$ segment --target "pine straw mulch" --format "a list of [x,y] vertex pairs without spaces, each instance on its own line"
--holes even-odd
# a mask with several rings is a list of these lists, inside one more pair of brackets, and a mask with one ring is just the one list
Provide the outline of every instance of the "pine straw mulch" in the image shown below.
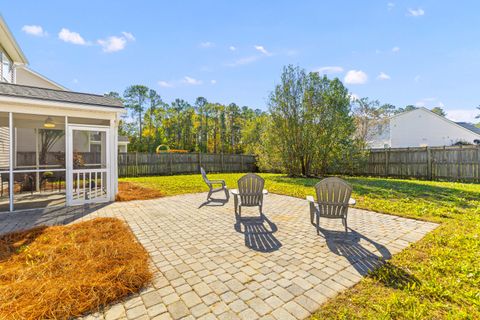
[[157,190],[144,187],[134,183],[122,181],[118,183],[119,190],[116,197],[116,201],[124,201],[141,200],[145,200],[158,198],[164,196],[161,192]]
[[114,218],[97,218],[87,221],[65,226],[38,227],[24,231],[12,233],[0,236],[0,319],[44,319],[49,318],[66,319],[79,316],[87,312],[99,310],[103,306],[137,292],[152,281],[152,274],[149,268],[149,257],[147,252],[137,241],[125,222]]

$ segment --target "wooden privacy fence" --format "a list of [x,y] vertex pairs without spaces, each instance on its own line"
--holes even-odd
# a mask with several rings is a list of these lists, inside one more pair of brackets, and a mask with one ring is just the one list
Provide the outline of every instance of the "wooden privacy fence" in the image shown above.
[[452,147],[435,147],[401,148],[375,149],[370,150],[367,161],[358,166],[354,173],[360,175],[410,178],[416,178],[432,180],[473,181],[480,182],[480,146],[454,146]]
[[215,154],[193,153],[161,153],[157,154],[145,153],[119,153],[118,158],[118,173],[120,177],[130,177],[154,175],[171,175],[178,174],[199,173],[200,165],[208,172],[251,172],[256,171],[256,161],[255,156],[251,155],[233,154]]

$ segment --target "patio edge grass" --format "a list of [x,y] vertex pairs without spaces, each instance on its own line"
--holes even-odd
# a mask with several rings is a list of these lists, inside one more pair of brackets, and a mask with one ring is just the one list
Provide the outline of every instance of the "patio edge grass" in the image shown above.
[[[356,285],[326,302],[319,311],[312,315],[312,319],[332,318],[341,319],[363,318],[374,319],[407,319],[448,318],[471,319],[480,318],[480,234],[480,185],[474,184],[378,178],[344,177],[353,187],[353,196],[357,201],[358,208],[410,218],[439,223],[441,225],[420,240],[394,256],[389,262],[366,277]],[[178,175],[173,176],[147,177],[120,179],[158,190],[165,196],[208,191],[200,175]],[[265,180],[266,188],[271,192],[301,198],[315,193],[313,187],[319,179],[301,178],[290,178],[277,174],[260,174]],[[210,174],[209,179],[225,179],[229,188],[236,188],[236,181],[244,174]]]

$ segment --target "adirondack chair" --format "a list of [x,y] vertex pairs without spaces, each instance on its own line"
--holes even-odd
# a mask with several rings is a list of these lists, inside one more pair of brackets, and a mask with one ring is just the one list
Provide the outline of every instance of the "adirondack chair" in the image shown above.
[[[202,177],[204,181],[207,185],[209,187],[209,191],[207,197],[207,201],[211,201],[210,200],[211,195],[215,192],[222,191],[226,192],[225,193],[227,201],[229,198],[229,193],[224,180],[209,180],[203,167],[200,168],[200,169]],[[214,185],[221,185],[221,187],[215,188],[214,189]]]
[[264,188],[264,179],[257,175],[250,172],[238,180],[238,189],[231,190],[234,196],[235,214],[241,215],[241,210],[242,206],[251,207],[258,206],[259,208],[260,215],[263,215],[262,206],[263,208],[263,196],[268,193]]
[[317,198],[317,203],[312,196],[307,196],[307,200],[310,205],[310,219],[312,224],[314,224],[314,215],[316,218],[317,233],[319,233],[320,225],[319,223],[320,217],[332,219],[341,219],[345,228],[345,232],[348,232],[347,225],[347,217],[349,205],[355,205],[356,201],[352,198],[350,198],[352,190],[351,186],[343,180],[335,177],[327,178],[317,183],[315,187]]

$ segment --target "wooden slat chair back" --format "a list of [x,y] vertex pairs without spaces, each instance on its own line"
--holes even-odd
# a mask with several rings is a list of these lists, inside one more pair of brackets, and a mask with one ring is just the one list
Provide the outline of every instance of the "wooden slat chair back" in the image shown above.
[[[228,202],[229,197],[229,193],[228,189],[224,180],[212,180],[208,179],[208,178],[205,171],[203,167],[200,167],[200,171],[203,179],[205,183],[206,183],[209,189],[209,191],[207,197],[207,201],[210,201],[211,199],[212,194],[215,192],[221,191],[225,192],[226,199]],[[220,185],[220,187],[214,189],[214,185]]]
[[261,205],[263,201],[263,197],[264,179],[257,175],[252,173],[249,173],[238,180],[238,189],[240,197],[240,201],[242,206],[257,206]]
[[334,219],[341,219],[347,233],[348,230],[347,223],[347,217],[349,205],[353,205],[356,203],[354,199],[350,198],[352,191],[352,187],[343,180],[335,177],[327,178],[319,182],[315,185],[315,189],[317,198],[316,202],[312,196],[307,196],[307,200],[310,205],[310,215],[311,223],[315,225],[314,221],[314,217],[316,217],[316,221],[317,233],[319,233],[320,227],[320,217]]
[[319,214],[321,217],[336,218],[346,218],[348,210],[349,202],[352,191],[351,186],[341,179],[334,177],[327,178],[319,182],[315,185]]
[[210,184],[211,184],[210,181],[207,176],[205,171],[203,167],[200,167],[201,174],[204,181],[207,185]]

